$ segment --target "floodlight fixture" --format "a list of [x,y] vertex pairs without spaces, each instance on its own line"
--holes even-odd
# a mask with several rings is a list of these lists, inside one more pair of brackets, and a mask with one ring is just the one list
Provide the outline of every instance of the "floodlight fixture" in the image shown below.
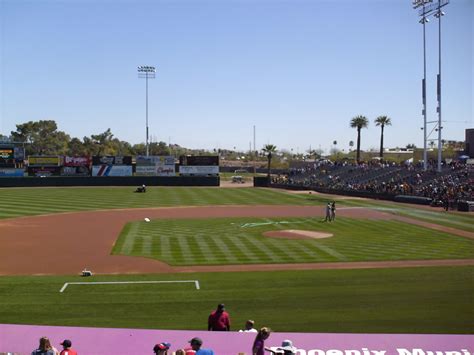
[[148,115],[148,79],[153,79],[155,78],[156,68],[153,66],[138,66],[137,69],[139,78],[145,78],[146,80],[146,156],[149,156],[149,136]]
[[414,9],[419,8],[417,7],[425,6],[427,4],[432,2],[434,0],[412,0],[412,5]]

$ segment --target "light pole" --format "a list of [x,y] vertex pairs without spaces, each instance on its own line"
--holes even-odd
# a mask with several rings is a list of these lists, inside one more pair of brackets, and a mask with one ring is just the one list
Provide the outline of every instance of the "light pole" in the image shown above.
[[423,71],[424,75],[422,81],[422,103],[423,107],[422,112],[424,119],[424,124],[422,129],[424,133],[423,158],[423,167],[426,172],[427,168],[427,116],[426,93],[426,37],[425,24],[430,20],[424,15],[426,4],[433,0],[413,0],[413,8],[417,8],[422,6],[422,10],[423,16],[419,22],[423,25]]
[[438,18],[439,26],[438,25],[439,31],[439,61],[438,65],[437,88],[437,95],[438,105],[437,109],[438,113],[438,166],[437,168],[438,172],[441,172],[442,148],[442,137],[441,133],[442,131],[441,104],[441,18],[445,12],[441,11],[441,7],[447,5],[449,2],[449,0],[446,0],[443,5],[441,0],[438,3],[437,9],[434,16]]
[[[424,170],[427,170],[427,142],[428,138],[427,127],[427,123],[436,123],[434,130],[438,132],[438,158],[437,171],[441,173],[442,147],[442,136],[441,132],[442,128],[441,113],[441,17],[445,14],[441,10],[441,8],[448,4],[450,0],[439,0],[435,3],[431,0],[412,0],[413,8],[423,7],[419,11],[420,21],[423,25],[423,42],[424,64],[424,78],[422,84],[423,110],[424,120]],[[439,69],[437,77],[437,98],[438,104],[437,108],[438,116],[438,121],[427,122],[426,103],[426,54],[425,31],[425,23],[429,22],[428,17],[433,14],[439,21]],[[428,6],[425,6],[430,3],[432,3]],[[430,134],[434,131],[432,130]]]
[[145,78],[146,80],[146,155],[148,158],[149,154],[149,136],[148,115],[148,78],[153,79],[155,78],[156,68],[153,66],[138,66],[138,77],[141,78]]

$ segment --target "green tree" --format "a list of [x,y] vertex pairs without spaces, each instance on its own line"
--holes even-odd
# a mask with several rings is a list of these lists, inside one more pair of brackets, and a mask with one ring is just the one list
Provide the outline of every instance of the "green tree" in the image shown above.
[[357,130],[357,151],[356,160],[358,164],[360,161],[360,143],[361,129],[363,128],[367,128],[368,126],[368,119],[364,116],[360,115],[353,118],[352,119],[350,123],[350,127],[352,128],[356,128]]
[[139,144],[134,144],[132,147],[133,154],[136,155],[146,155],[146,147],[145,143],[137,143]]
[[89,155],[82,141],[78,138],[74,137],[69,141],[68,146],[68,155],[73,156],[82,156]]
[[275,145],[271,144],[266,144],[262,150],[267,156],[268,164],[268,170],[267,175],[269,180],[270,179],[271,167],[271,162],[273,154],[277,152],[277,148]]
[[170,155],[170,149],[166,143],[162,141],[158,142],[151,142],[149,145],[150,156],[151,155],[158,155],[162,156],[166,155]]
[[115,151],[114,147],[113,140],[114,135],[112,133],[110,128],[102,133],[90,136],[90,138],[84,136],[84,142],[88,149],[92,154],[90,155],[115,155]]
[[26,144],[26,154],[29,155],[35,154],[44,155],[49,155],[66,154],[68,150],[68,144],[70,140],[70,136],[62,131],[58,131],[56,122],[53,120],[42,120],[38,121],[30,121],[26,123],[16,125],[17,130],[11,132],[12,138],[17,142],[22,142]]
[[380,126],[381,128],[381,133],[380,148],[380,152],[379,154],[380,158],[383,158],[383,149],[384,143],[383,145],[384,139],[384,127],[386,126],[390,126],[391,124],[391,120],[389,117],[385,116],[380,116],[376,118],[374,122],[375,122],[376,126]]
[[113,138],[109,143],[108,145],[109,149],[109,154],[114,155],[123,156],[134,155],[133,150],[131,144],[125,141],[121,141],[121,140],[117,138]]

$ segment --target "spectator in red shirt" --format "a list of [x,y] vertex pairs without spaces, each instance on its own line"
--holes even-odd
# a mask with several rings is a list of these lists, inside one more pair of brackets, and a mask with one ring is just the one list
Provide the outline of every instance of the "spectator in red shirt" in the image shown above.
[[71,349],[72,344],[71,340],[66,339],[60,344],[63,346],[63,350],[60,353],[60,355],[77,355],[77,352],[73,349]]
[[216,307],[218,308],[210,314],[208,320],[208,330],[211,331],[230,331],[230,320],[229,315],[225,310],[225,306],[224,304],[220,304]]

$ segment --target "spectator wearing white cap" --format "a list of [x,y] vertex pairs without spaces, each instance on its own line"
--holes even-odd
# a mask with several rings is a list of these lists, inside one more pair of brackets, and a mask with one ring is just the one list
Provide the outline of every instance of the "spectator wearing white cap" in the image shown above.
[[252,320],[247,320],[245,325],[245,329],[241,330],[238,331],[241,332],[247,332],[256,333],[258,332],[257,329],[254,328],[254,321]]
[[278,347],[277,350],[276,354],[289,355],[295,355],[297,350],[297,348],[293,346],[293,344],[291,340],[284,340],[282,343],[281,347]]

